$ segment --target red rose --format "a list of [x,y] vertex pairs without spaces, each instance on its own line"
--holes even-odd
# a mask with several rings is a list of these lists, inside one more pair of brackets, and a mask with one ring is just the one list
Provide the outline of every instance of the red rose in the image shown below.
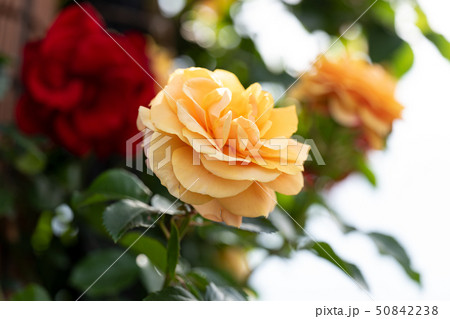
[[[117,152],[124,153],[126,140],[138,132],[136,128],[136,120],[139,106],[148,104],[155,94],[154,82],[79,6],[70,6],[60,13],[43,40],[26,44],[24,51],[22,77],[24,93],[16,109],[16,118],[18,126],[26,133],[39,133],[48,135],[55,141],[77,155],[82,155],[92,151],[102,156]],[[118,43],[148,72],[149,61],[145,53],[145,37],[139,34],[120,35],[115,33],[110,33],[114,40]],[[101,26],[105,27],[104,22],[91,5],[82,6]]]

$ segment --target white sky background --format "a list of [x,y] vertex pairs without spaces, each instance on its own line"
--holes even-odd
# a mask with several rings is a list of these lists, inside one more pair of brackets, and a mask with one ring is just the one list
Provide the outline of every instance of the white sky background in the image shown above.
[[[402,9],[398,21],[402,34],[411,44],[415,53],[415,62],[413,68],[399,83],[398,98],[405,106],[403,120],[396,123],[385,152],[373,152],[370,157],[371,165],[378,179],[378,188],[374,189],[361,176],[352,176],[333,189],[328,196],[329,202],[348,222],[363,230],[376,231],[394,235],[406,248],[412,260],[414,268],[422,274],[423,288],[419,289],[417,285],[407,278],[398,264],[388,257],[380,256],[371,241],[360,235],[342,235],[325,214],[319,214],[311,220],[307,228],[317,239],[328,241],[343,258],[358,265],[365,276],[371,288],[371,293],[375,299],[450,299],[450,259],[448,255],[450,239],[449,169],[450,105],[450,65],[426,39],[419,35],[411,22],[411,14]],[[333,265],[307,252],[299,252],[290,260],[272,258],[258,268],[251,279],[251,283],[260,294],[260,299],[295,300],[352,299],[367,300],[367,296],[342,272]],[[242,13],[247,26],[259,35],[257,41],[265,57],[270,60],[270,66],[274,69],[284,66],[294,70],[302,70],[320,50],[327,49],[322,40],[305,35],[303,28],[285,13],[277,0],[259,0],[249,2]],[[446,0],[420,0],[421,4],[428,16],[432,26],[450,39],[450,2]],[[292,38],[298,39],[292,44]]]

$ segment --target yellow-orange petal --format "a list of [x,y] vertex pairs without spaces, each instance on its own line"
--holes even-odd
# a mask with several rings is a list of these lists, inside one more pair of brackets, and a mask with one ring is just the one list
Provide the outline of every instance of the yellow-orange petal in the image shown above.
[[230,154],[228,155],[222,152],[222,151],[216,144],[212,145],[210,141],[201,136],[200,134],[192,132],[184,127],[183,132],[183,136],[187,139],[188,143],[197,153],[206,154],[211,157],[215,158],[219,160],[230,162],[245,162],[250,164],[251,160],[246,158],[238,157],[237,154],[232,155]]
[[276,179],[273,181],[265,183],[266,186],[270,188],[279,193],[287,195],[295,195],[300,192],[304,185],[303,174],[301,173],[295,174],[297,175],[282,174]]
[[269,118],[272,123],[271,128],[264,134],[263,138],[269,139],[279,137],[283,137],[288,138],[292,136],[296,132],[298,128],[298,119],[295,105],[292,106],[273,109]]
[[259,152],[264,159],[273,162],[277,162],[281,165],[284,165],[294,163],[298,166],[303,167],[303,163],[307,158],[308,153],[310,149],[310,145],[299,143],[298,141],[291,139],[280,138],[276,138],[265,141],[263,146],[259,150]]
[[[329,106],[329,110],[331,115],[336,122],[344,126],[349,127],[353,127],[357,126],[360,122],[360,121],[357,114],[354,110],[350,110],[346,109],[341,105],[343,104],[340,100],[334,99],[330,99]],[[349,103],[346,104],[349,105]]]
[[147,128],[153,131],[155,131],[155,127],[153,125],[151,121],[151,115],[150,110],[148,107],[140,106],[138,113],[137,124],[138,130],[141,131]]
[[204,138],[211,139],[211,137],[206,130],[200,123],[198,119],[193,116],[189,109],[188,102],[184,100],[178,100],[177,103],[177,115],[179,120],[185,127],[191,131],[202,135]]
[[251,117],[254,122],[261,128],[270,117],[273,109],[274,102],[273,98],[271,94],[265,91],[263,91],[261,85],[258,83],[254,83],[248,87],[244,94],[248,97],[248,102],[251,106]]
[[215,175],[225,179],[236,180],[248,180],[264,182],[269,182],[275,180],[279,175],[280,177],[280,172],[276,170],[272,170],[265,168],[253,163],[248,163],[236,162],[235,165],[230,165],[230,163],[226,161],[222,161],[212,157],[201,155],[201,161],[204,167],[209,171]]
[[183,139],[182,132],[183,126],[178,119],[177,115],[173,112],[171,108],[167,105],[163,103],[152,102],[150,112],[151,120],[154,126],[159,130],[170,134],[174,134]]
[[179,185],[178,190],[172,194],[171,192],[172,195],[178,198],[182,201],[189,204],[193,205],[200,204],[200,205],[212,200],[212,197],[211,197],[207,195],[196,193],[189,190],[188,190],[181,185]]
[[148,144],[145,147],[147,158],[146,164],[155,174],[160,180],[162,185],[166,187],[170,194],[190,204],[202,204],[210,200],[210,197],[205,195],[192,193],[181,186],[173,171],[173,167],[170,158],[172,157],[175,150],[186,145],[179,139],[176,136],[162,135],[158,133],[153,133]]
[[224,222],[228,225],[233,226],[238,228],[241,226],[242,222],[242,216],[240,216],[233,214],[227,210],[225,209],[223,210],[222,211],[222,217]]
[[225,145],[229,137],[230,132],[231,128],[232,118],[232,112],[230,111],[220,118],[216,120],[213,119],[212,122],[213,132],[217,145],[221,148]]
[[[172,164],[174,169],[174,173],[179,182],[186,188],[193,192],[211,196],[211,197],[220,198],[233,196],[247,189],[252,183],[251,181],[236,181],[224,179],[213,174],[204,168],[200,160],[199,154],[189,147],[181,147],[174,151],[172,157]],[[194,163],[196,157],[198,159],[198,163]]]
[[223,207],[220,204],[217,200],[212,200],[202,205],[194,205],[194,208],[205,218],[213,221],[220,222],[224,222],[228,225],[236,227],[240,227],[242,220],[242,216],[237,216],[231,213]]
[[231,90],[227,88],[217,88],[210,92],[204,97],[203,104],[209,115],[211,122],[221,117],[222,111],[230,104],[232,96]]
[[375,116],[373,113],[366,109],[364,109],[360,111],[360,115],[361,119],[367,127],[374,131],[375,132],[380,136],[385,136],[391,131],[392,125],[392,124],[381,119]]
[[279,171],[279,172],[291,175],[295,175],[301,172],[304,170],[303,166],[292,163],[285,164],[281,164],[279,160],[278,161],[276,160],[264,159],[265,163],[260,165],[263,167],[269,169],[274,169]]
[[202,205],[193,205],[193,206],[199,214],[203,217],[212,221],[218,222],[222,222],[223,221],[221,212],[218,204],[216,200],[212,200]]
[[220,69],[216,69],[213,73],[216,78],[222,83],[223,87],[229,88],[234,96],[238,96],[244,92],[244,88],[237,77],[232,73],[228,71]]
[[277,202],[275,192],[262,184],[257,182],[255,182],[243,192],[231,197],[217,199],[222,206],[233,214],[245,217],[252,217],[267,216],[274,208]]

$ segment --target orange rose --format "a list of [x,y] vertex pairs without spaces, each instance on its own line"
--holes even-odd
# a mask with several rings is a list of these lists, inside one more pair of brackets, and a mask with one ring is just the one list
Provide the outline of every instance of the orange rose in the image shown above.
[[363,60],[352,59],[347,56],[333,61],[323,57],[314,65],[313,69],[304,76],[300,84],[292,90],[290,95],[303,101],[310,107],[327,109],[336,122],[344,126],[361,128],[371,147],[378,149],[383,148],[385,138],[391,131],[393,121],[401,117],[403,106],[397,102],[394,95],[396,86],[395,80],[379,65],[372,65]]
[[193,205],[202,216],[208,219],[239,227],[243,217],[268,216],[276,204],[275,191],[285,194],[297,194],[303,187],[303,165],[310,147],[288,138],[297,130],[298,120],[294,106],[274,109],[272,96],[261,89],[260,85],[256,83],[245,89],[234,74],[223,70],[210,71],[202,68],[190,68],[176,70],[170,77],[167,86],[151,101],[150,108],[140,107],[137,126],[141,130],[146,129],[146,146],[147,164],[173,196]]

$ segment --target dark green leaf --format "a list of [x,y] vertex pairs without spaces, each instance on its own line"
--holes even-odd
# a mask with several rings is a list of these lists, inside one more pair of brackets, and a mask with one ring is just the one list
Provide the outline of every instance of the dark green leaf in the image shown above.
[[244,301],[247,299],[235,289],[231,287],[220,287],[216,286],[212,281],[207,287],[206,289],[205,300],[208,301]]
[[374,241],[380,253],[381,254],[391,256],[401,265],[408,276],[413,280],[420,284],[421,282],[420,278],[420,274],[412,269],[410,259],[405,250],[396,239],[391,236],[375,232],[372,232],[367,235]]
[[173,221],[171,223],[171,230],[167,248],[167,268],[166,273],[169,283],[175,276],[175,272],[179,257],[180,251],[180,246],[179,233],[177,227]]
[[197,288],[203,291],[206,291],[206,287],[209,285],[209,281],[204,274],[199,273],[194,271],[192,271],[187,274],[187,276],[188,280],[194,284]]
[[306,247],[308,248],[318,255],[318,256],[327,260],[336,266],[353,279],[360,285],[364,288],[368,290],[368,285],[363,276],[361,272],[356,265],[350,263],[344,260],[337,255],[328,243],[322,242],[315,242]]
[[140,234],[136,232],[131,232],[124,235],[118,242],[125,247],[131,247],[130,249],[137,254],[145,254],[152,263],[154,265],[161,271],[165,271],[167,263],[167,253],[166,249],[158,240],[151,238],[147,236],[143,236],[139,238]]
[[262,217],[256,218],[249,218],[243,217],[242,222],[240,229],[252,232],[259,233],[263,232],[266,233],[272,233],[277,231],[277,230],[271,222],[271,221],[266,218]]
[[26,288],[19,292],[18,292],[12,296],[11,300],[16,301],[51,301],[51,298],[45,288],[44,288],[39,285],[35,284],[31,284],[26,287]]
[[5,137],[5,146],[12,142],[14,143],[14,147],[9,147],[9,149],[5,149],[5,157],[9,163],[11,163],[17,170],[26,175],[36,175],[41,172],[45,168],[47,161],[47,156],[40,148],[37,140],[23,134],[17,130],[14,126],[7,125],[3,125],[0,127],[2,135]]
[[44,153],[30,141],[26,141],[23,137],[21,145],[24,147],[24,152],[19,156],[16,159],[14,163],[17,169],[21,172],[27,175],[35,175],[41,172],[45,167],[47,159]]
[[106,271],[104,275],[88,290],[86,294],[92,297],[109,296],[117,295],[123,289],[131,285],[137,278],[139,271],[135,259],[132,255],[128,254],[121,256],[123,252],[117,249],[107,249],[109,250],[95,251],[83,259],[74,267],[69,279],[71,285],[76,288],[82,293],[92,284]]
[[146,203],[149,201],[151,192],[147,186],[135,175],[123,169],[114,169],[103,173],[93,182],[82,199],[78,197],[76,204],[80,206],[84,205],[88,205],[104,201],[124,199],[134,199]]
[[150,227],[153,215],[159,213],[159,211],[146,204],[136,200],[124,199],[107,207],[103,214],[103,222],[105,227],[116,243],[126,231],[136,227]]
[[195,301],[197,300],[194,295],[187,290],[179,286],[175,286],[177,287],[168,287],[158,292],[152,293],[147,296],[144,300],[147,301]]
[[369,54],[371,58],[374,63],[379,63],[385,61],[389,61],[395,52],[401,47],[404,42],[392,29],[376,24],[374,24],[369,27],[367,32],[368,34],[369,50]]
[[8,216],[12,215],[14,210],[14,200],[12,191],[5,187],[0,187],[0,217],[5,215]]
[[189,277],[202,289],[206,289],[206,287],[210,282],[214,282],[220,286],[227,286],[235,284],[234,280],[230,278],[227,273],[221,272],[219,270],[205,267],[196,267],[189,273]]

